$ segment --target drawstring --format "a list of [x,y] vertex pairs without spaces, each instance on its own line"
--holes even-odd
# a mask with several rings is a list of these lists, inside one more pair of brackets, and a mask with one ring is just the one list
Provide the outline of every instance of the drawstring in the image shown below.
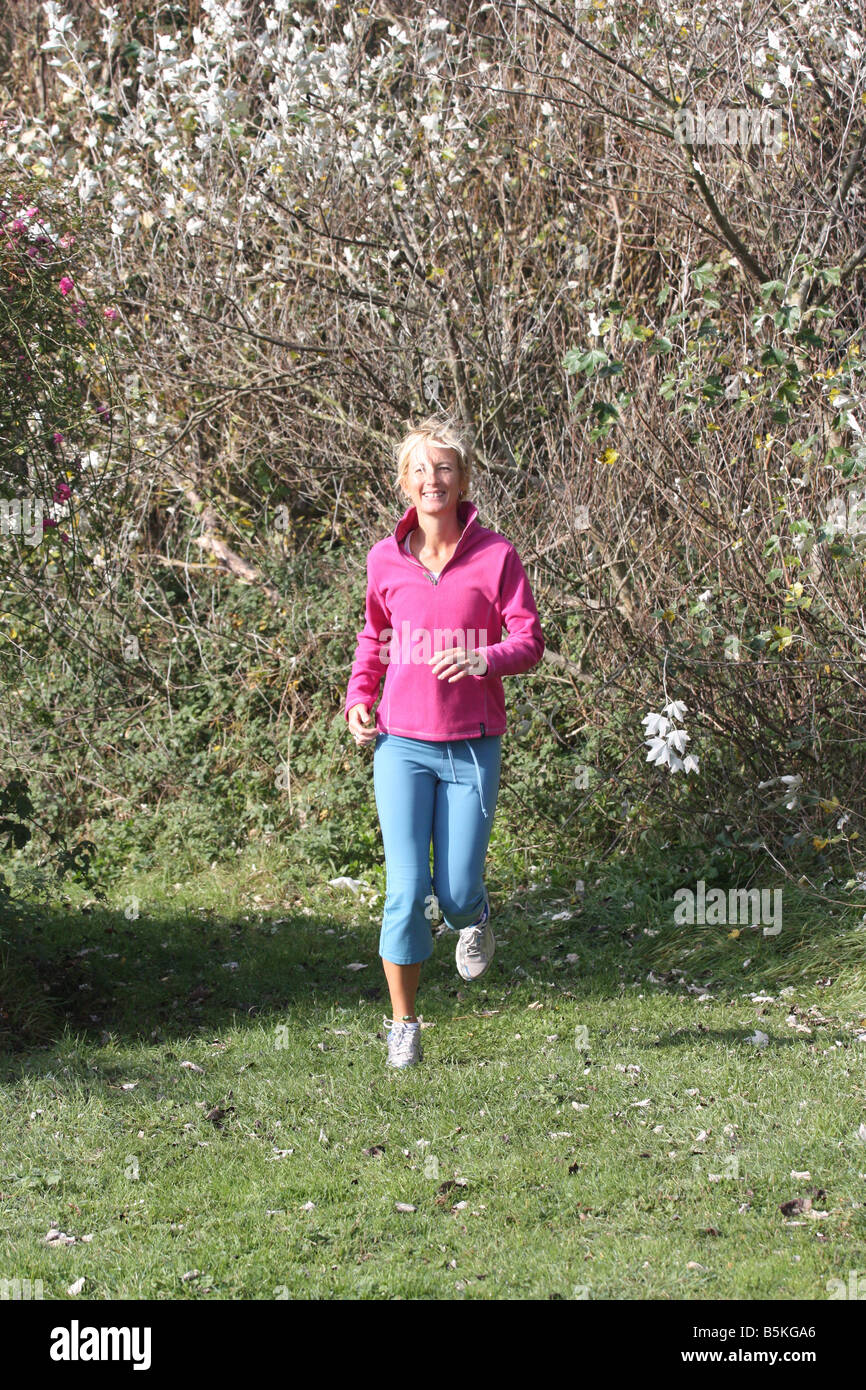
[[[475,766],[482,812],[485,818],[488,818],[488,814],[484,806],[482,786],[479,766],[469,740],[464,740],[468,747]],[[459,781],[458,780],[450,747],[450,743],[446,742],[446,746],[451,765],[452,775],[455,782]]]
[[464,740],[467,744],[475,766],[482,812],[485,818],[487,818],[487,813],[484,805],[482,787],[478,763],[471,745],[470,740]]

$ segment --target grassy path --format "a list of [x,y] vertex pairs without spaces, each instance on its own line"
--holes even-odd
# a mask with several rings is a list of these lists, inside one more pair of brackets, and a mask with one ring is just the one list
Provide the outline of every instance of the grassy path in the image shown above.
[[[376,907],[326,886],[306,906],[238,914],[237,905],[192,886],[131,921],[119,912],[45,912],[23,916],[3,933],[53,988],[57,1026],[44,1047],[4,1053],[0,1062],[1,1277],[42,1280],[45,1296],[63,1298],[78,1279],[89,1298],[361,1298],[827,1299],[829,1280],[866,1270],[866,1145],[857,1133],[866,1119],[866,1042],[855,966],[843,966],[830,984],[801,964],[796,927],[771,944],[755,941],[758,965],[743,972],[744,945],[643,930],[628,905],[590,897],[585,904],[544,889],[499,903],[492,879],[498,954],[484,988],[463,985],[453,967],[453,937],[441,937],[422,981],[425,1063],[402,1074],[385,1070]],[[664,962],[698,955],[681,976]],[[52,1225],[75,1243],[45,1240]]]

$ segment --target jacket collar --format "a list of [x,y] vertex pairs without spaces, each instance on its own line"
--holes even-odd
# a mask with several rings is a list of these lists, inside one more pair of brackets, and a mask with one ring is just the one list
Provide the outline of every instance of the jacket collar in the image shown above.
[[[461,546],[464,540],[468,543],[479,528],[477,507],[468,499],[463,499],[458,503],[457,515],[462,527],[462,533],[457,546]],[[395,528],[394,537],[399,548],[406,535],[418,525],[417,510],[413,503],[404,513]]]

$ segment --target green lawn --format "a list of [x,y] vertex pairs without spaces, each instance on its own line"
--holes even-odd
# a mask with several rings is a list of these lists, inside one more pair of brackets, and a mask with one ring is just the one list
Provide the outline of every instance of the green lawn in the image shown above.
[[[424,1063],[403,1073],[387,1070],[380,1022],[387,1007],[377,950],[381,900],[361,902],[346,889],[297,885],[271,906],[265,881],[256,904],[214,873],[179,886],[142,882],[139,917],[78,906],[20,910],[2,929],[14,967],[49,985],[45,1046],[4,1052],[0,1065],[1,1277],[42,1280],[45,1298],[61,1298],[83,1276],[83,1298],[134,1298],[827,1299],[827,1280],[866,1270],[866,1083],[860,931],[803,909],[775,940],[746,929],[737,940],[718,928],[674,928],[669,906],[639,912],[606,881],[580,899],[544,884],[505,896],[488,873],[498,950],[485,982],[465,986],[454,972],[454,936],[441,936],[422,976]],[[75,1243],[45,1242],[52,1222]],[[782,1212],[779,1205],[800,1198],[804,1210]]]

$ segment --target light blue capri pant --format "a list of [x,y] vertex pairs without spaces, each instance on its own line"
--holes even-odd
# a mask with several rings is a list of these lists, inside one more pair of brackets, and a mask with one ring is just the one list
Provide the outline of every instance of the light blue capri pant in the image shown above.
[[[501,735],[435,742],[379,732],[374,747],[374,791],[383,838],[386,866],[386,896],[378,953],[386,960],[400,965],[421,962],[433,953],[431,926],[434,893],[446,925],[456,932],[475,922],[482,913],[487,896],[483,873],[499,788],[501,757]],[[430,861],[431,839],[434,864],[431,878]]]

